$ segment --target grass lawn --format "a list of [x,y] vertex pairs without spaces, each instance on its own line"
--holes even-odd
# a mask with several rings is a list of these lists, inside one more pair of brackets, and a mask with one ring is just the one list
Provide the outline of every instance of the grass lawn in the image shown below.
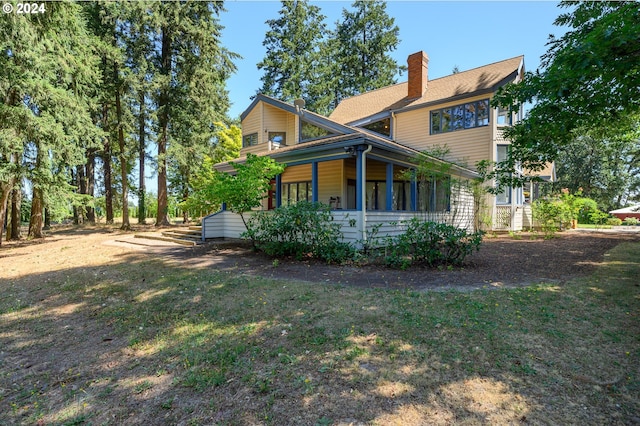
[[38,245],[0,251],[0,323],[0,424],[112,425],[217,424],[330,425],[387,424],[635,424],[640,422],[640,381],[639,300],[640,243],[625,243],[612,250],[594,275],[569,283],[546,283],[518,289],[436,292],[396,291],[260,279],[130,254],[101,255],[97,246],[93,261],[73,265],[74,241],[72,237],[56,249],[70,261],[47,272],[9,273],[11,259],[35,263],[42,253]]

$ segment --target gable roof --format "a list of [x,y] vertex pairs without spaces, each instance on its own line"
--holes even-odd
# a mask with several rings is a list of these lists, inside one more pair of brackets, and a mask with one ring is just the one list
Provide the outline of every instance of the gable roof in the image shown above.
[[400,83],[344,99],[328,117],[336,122],[345,124],[383,112],[399,111],[428,106],[432,104],[493,92],[499,87],[515,79],[522,72],[524,64],[524,56],[520,56],[428,81],[426,90],[421,98],[408,99],[408,82]]

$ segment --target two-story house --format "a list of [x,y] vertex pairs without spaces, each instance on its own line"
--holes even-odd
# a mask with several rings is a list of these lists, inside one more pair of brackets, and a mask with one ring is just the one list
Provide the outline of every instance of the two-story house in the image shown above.
[[[322,202],[333,207],[335,221],[342,222],[345,239],[353,241],[364,240],[372,226],[380,224],[380,232],[387,234],[400,232],[395,222],[418,215],[428,220],[447,222],[463,228],[522,229],[525,197],[529,191],[513,187],[496,196],[480,193],[473,183],[478,176],[475,165],[481,160],[499,161],[507,155],[509,142],[503,138],[501,129],[519,118],[509,112],[490,107],[490,100],[500,86],[522,79],[524,71],[523,56],[513,58],[432,80],[428,78],[428,56],[422,51],[408,57],[408,81],[372,91],[343,100],[328,118],[305,109],[302,101],[289,104],[265,95],[258,95],[242,115],[243,148],[237,162],[243,162],[248,152],[268,156],[287,165],[285,171],[273,181],[273,187],[262,208],[267,209],[304,200]],[[220,212],[203,219],[203,238],[220,237],[237,237],[244,227],[230,212]],[[215,167],[226,172],[234,170],[228,162]],[[443,157],[433,156],[434,148],[447,154]],[[432,172],[425,175],[425,162]]]

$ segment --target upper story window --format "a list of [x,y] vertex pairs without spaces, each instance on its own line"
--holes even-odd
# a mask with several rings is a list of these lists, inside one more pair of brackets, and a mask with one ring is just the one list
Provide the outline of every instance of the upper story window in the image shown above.
[[309,121],[301,120],[300,142],[304,141],[321,138],[322,137],[333,135],[334,133],[328,130],[308,122]]
[[387,137],[391,136],[391,118],[386,118],[381,120],[375,121],[366,125],[362,126],[363,128],[377,133]]
[[257,133],[253,133],[248,135],[243,136],[243,142],[242,144],[243,148],[246,147],[253,146],[258,144],[258,135]]
[[286,145],[286,132],[268,132],[268,139],[270,142],[278,144],[283,146]]
[[497,125],[512,125],[513,123],[513,115],[509,109],[498,108],[497,116],[496,121]]
[[436,134],[466,129],[489,125],[489,100],[485,99],[431,111],[431,134]]

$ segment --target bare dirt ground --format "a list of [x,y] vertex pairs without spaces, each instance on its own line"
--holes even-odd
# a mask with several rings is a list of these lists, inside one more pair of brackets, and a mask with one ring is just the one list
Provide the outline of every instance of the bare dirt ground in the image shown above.
[[[47,268],[56,269],[64,264],[89,265],[106,256],[120,256],[132,252],[174,260],[184,266],[205,267],[247,275],[314,282],[322,282],[364,287],[428,290],[442,290],[453,289],[464,291],[479,289],[513,287],[542,282],[562,283],[578,276],[588,275],[602,262],[607,251],[625,241],[640,241],[640,232],[567,231],[547,240],[525,232],[516,237],[506,234],[485,238],[479,251],[468,257],[461,267],[434,269],[415,267],[403,271],[375,265],[329,265],[312,260],[274,259],[263,254],[254,252],[248,243],[229,241],[209,242],[199,246],[187,247],[165,242],[134,238],[133,233],[125,233],[106,227],[91,228],[65,228],[51,232],[44,240],[5,242],[0,247],[0,263],[10,257],[11,270],[20,275],[28,271],[46,272]],[[77,246],[80,239],[80,247],[65,259],[64,254],[72,245]],[[38,251],[38,262],[34,265],[32,256],[24,256]]]
[[228,270],[232,269],[241,273],[274,278],[319,282],[326,282],[365,287],[388,288],[409,288],[419,290],[437,290],[456,289],[462,291],[486,288],[498,288],[519,286],[542,282],[564,282],[576,277],[591,273],[604,258],[605,252],[625,241],[640,241],[640,233],[617,233],[569,231],[557,234],[555,238],[545,240],[524,234],[515,238],[507,234],[485,239],[479,251],[468,257],[462,267],[435,269],[416,267],[403,271],[375,265],[356,266],[352,265],[328,265],[314,261],[297,261],[293,259],[280,259],[275,262],[273,258],[252,251],[249,246],[230,242],[214,243],[178,251],[164,252],[164,254],[191,263]]

